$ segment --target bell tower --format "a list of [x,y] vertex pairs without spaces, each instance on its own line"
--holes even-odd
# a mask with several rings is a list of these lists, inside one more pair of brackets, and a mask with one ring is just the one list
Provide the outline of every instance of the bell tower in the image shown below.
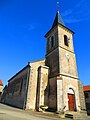
[[56,14],[56,16],[53,24],[51,29],[50,30],[45,36],[47,38],[47,42],[46,59],[46,65],[50,67],[50,72],[49,76],[51,77],[56,76],[60,74],[70,76],[77,77],[78,79],[77,71],[76,62],[75,53],[74,55],[73,40],[73,36],[74,32],[67,28],[64,23],[60,15],[59,10]]
[[45,36],[47,39],[46,54],[46,65],[50,67],[50,72],[49,77],[57,76],[60,72],[59,66],[60,68],[59,63],[59,34],[58,27],[58,23],[62,24],[64,26],[63,20],[62,19],[59,13],[59,10],[56,14],[56,16],[51,29],[50,30]]
[[45,36],[47,40],[46,53],[46,64],[49,68],[49,102],[48,104],[49,108],[50,108],[56,111],[68,111],[66,110],[75,111],[80,111],[80,107],[79,109],[80,104],[79,91],[78,85],[79,81],[77,70],[76,59],[74,51],[73,42],[73,36],[74,32],[65,26],[65,25],[60,15],[59,11],[57,11],[56,16],[51,29],[49,30]]

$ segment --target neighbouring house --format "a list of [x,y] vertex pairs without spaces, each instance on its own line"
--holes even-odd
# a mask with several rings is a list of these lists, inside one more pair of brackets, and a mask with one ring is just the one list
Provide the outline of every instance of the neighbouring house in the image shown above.
[[87,114],[90,115],[90,85],[88,86],[83,86],[83,88],[85,99],[86,106]]
[[79,79],[77,70],[76,59],[74,51],[73,42],[73,36],[74,32],[67,27],[64,23],[60,15],[59,11],[57,11],[55,19],[51,28],[46,34],[45,37],[47,39],[46,50],[46,55],[44,60],[40,60],[32,62],[30,62],[21,70],[10,79],[8,81],[8,92],[3,101],[8,104],[24,109],[29,109],[41,111],[40,107],[45,105],[49,107],[47,108],[52,111],[62,112],[73,111],[78,112],[86,110],[85,106],[85,102],[84,98],[83,87]]
[[5,85],[4,89],[3,87],[3,93],[1,97],[1,102],[5,103],[5,98],[7,97],[8,93],[8,85]]
[[0,82],[0,101],[1,99],[2,92],[3,84],[2,80],[1,79]]

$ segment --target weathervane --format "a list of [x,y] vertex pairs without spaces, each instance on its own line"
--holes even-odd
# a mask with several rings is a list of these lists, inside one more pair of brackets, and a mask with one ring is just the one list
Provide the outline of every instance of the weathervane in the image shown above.
[[57,12],[59,12],[59,2],[57,2]]

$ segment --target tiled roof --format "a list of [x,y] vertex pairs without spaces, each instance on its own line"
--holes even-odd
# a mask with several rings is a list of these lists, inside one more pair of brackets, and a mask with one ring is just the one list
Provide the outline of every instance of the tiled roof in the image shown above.
[[2,80],[0,80],[0,85],[3,85]]
[[86,91],[90,91],[90,85],[88,86],[83,86],[84,93]]

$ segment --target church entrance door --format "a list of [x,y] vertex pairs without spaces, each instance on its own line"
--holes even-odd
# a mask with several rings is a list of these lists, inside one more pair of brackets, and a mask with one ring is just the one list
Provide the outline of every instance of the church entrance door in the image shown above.
[[74,94],[68,94],[68,103],[69,109],[70,111],[74,111],[75,109],[75,98]]

